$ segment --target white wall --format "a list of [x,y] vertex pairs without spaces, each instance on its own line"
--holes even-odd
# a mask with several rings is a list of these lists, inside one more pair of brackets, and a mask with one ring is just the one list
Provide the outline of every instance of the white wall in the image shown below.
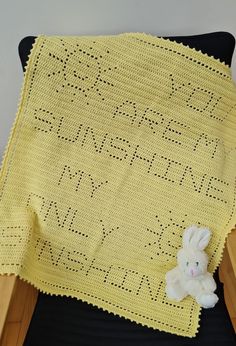
[[[230,31],[236,38],[236,0],[231,0],[0,0],[0,166],[2,159],[3,152],[8,140],[9,132],[16,114],[23,74],[18,54],[18,43],[25,36],[42,34],[61,35],[114,34],[124,32],[145,32],[160,36],[192,35],[215,31]],[[233,80],[236,80],[236,52],[235,52],[232,65]]]

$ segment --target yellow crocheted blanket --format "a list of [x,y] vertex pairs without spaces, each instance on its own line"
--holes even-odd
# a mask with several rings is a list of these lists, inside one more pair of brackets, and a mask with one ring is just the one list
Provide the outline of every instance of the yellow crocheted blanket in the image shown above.
[[192,298],[188,297],[179,303],[170,302],[165,295],[165,273],[176,265],[176,252],[180,248],[183,229],[194,223],[208,227],[214,232],[206,253],[210,256],[209,271],[214,272],[220,262],[226,237],[236,223],[235,203],[236,195],[236,88],[231,76],[231,69],[219,60],[176,42],[143,33],[123,33],[109,36],[39,36],[32,48],[27,66],[18,110],[4,154],[0,175],[0,273],[13,273],[47,293],[76,297],[107,311],[152,328],[188,337],[196,336],[199,326],[200,307]]

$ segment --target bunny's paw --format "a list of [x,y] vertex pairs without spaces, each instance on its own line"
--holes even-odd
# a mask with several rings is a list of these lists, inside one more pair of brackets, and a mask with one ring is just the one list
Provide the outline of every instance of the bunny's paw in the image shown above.
[[217,295],[213,293],[208,293],[210,294],[202,294],[201,296],[197,296],[196,299],[197,303],[204,308],[213,308],[218,301],[219,299]]
[[168,299],[174,300],[178,302],[179,302],[184,298],[185,298],[187,294],[183,289],[178,286],[180,285],[166,285],[165,291]]

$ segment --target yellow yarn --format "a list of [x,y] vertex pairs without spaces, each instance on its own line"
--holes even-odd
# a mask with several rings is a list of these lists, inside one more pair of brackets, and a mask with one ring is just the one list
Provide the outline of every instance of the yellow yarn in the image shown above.
[[198,331],[200,308],[190,296],[179,303],[170,302],[165,295],[165,273],[176,265],[176,252],[180,248],[183,229],[193,224],[209,227],[214,232],[206,253],[210,256],[209,271],[214,272],[220,262],[226,237],[236,223],[235,205],[236,171],[236,93],[230,67],[216,59],[179,43],[143,33],[124,33],[110,36],[39,36],[32,49],[27,66],[18,110],[4,155],[0,178],[0,273],[14,273],[44,292],[75,297],[113,313],[152,328],[188,337],[195,336]]

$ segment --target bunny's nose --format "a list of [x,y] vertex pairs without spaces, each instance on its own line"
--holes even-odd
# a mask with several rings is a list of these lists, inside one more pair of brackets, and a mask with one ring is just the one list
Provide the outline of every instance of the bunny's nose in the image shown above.
[[194,274],[194,273],[193,269],[190,270],[192,277]]

